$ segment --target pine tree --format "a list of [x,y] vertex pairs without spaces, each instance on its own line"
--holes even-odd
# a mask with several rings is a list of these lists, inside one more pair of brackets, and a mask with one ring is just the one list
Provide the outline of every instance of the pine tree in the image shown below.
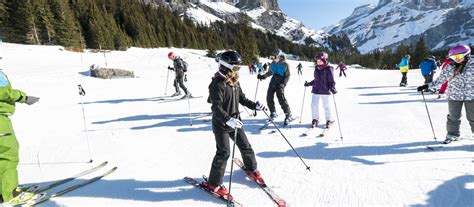
[[423,35],[420,35],[420,37],[417,43],[415,48],[415,52],[412,59],[410,64],[414,66],[412,67],[418,67],[421,62],[426,58],[429,53],[429,52],[427,49],[425,44]]
[[258,55],[259,54],[256,41],[255,35],[250,27],[250,17],[244,14],[242,14],[239,21],[238,27],[239,33],[238,31],[237,44],[237,50],[241,55],[243,64],[252,64],[258,62],[257,54]]
[[29,0],[18,0],[12,1],[8,0],[10,1],[5,1],[5,5],[4,3],[6,13],[4,21],[4,33],[5,41],[16,43],[33,43],[32,26],[32,17],[31,10],[29,7]]
[[54,23],[54,28],[56,35],[54,39],[56,44],[62,45],[66,47],[74,47],[81,48],[82,38],[81,31],[79,25],[75,16],[71,9],[69,1],[59,0],[49,0],[49,1],[53,15]]

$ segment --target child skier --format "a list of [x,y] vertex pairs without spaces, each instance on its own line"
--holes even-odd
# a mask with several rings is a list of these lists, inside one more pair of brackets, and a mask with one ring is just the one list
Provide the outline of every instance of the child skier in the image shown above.
[[15,111],[15,102],[25,103],[31,105],[37,102],[39,98],[32,96],[28,96],[23,92],[13,89],[6,75],[5,75],[0,68],[0,173],[1,177],[0,186],[0,203],[7,205],[17,205],[22,204],[29,199],[31,199],[34,195],[33,193],[25,192],[21,192],[17,190],[18,182],[18,177],[17,166],[19,162],[19,145],[15,135],[10,117]]
[[[222,185],[222,178],[225,172],[227,161],[231,152],[230,147],[229,138],[233,139],[241,152],[242,158],[249,176],[258,181],[264,183],[260,173],[257,169],[257,164],[254,152],[246,136],[239,114],[239,103],[251,109],[258,110],[265,110],[265,106],[256,101],[256,103],[246,98],[240,86],[238,72],[240,68],[238,65],[242,62],[240,56],[236,51],[228,51],[221,54],[219,62],[219,70],[215,75],[209,87],[209,100],[212,105],[211,109],[213,115],[212,120],[213,132],[215,137],[217,150],[212,163],[210,174],[208,180],[202,183],[203,186],[229,200],[232,200],[232,196],[228,192],[226,188]],[[234,130],[237,129],[237,136],[234,140]]]
[[275,58],[270,65],[270,70],[266,73],[262,75],[257,75],[258,80],[262,80],[270,76],[272,76],[268,89],[267,94],[267,101],[268,107],[271,113],[269,118],[272,120],[277,117],[277,115],[274,100],[274,96],[276,92],[278,101],[281,107],[285,114],[284,125],[288,125],[293,119],[291,112],[290,107],[285,97],[284,90],[290,78],[290,67],[286,61],[286,57],[280,50],[276,50],[273,54]]
[[447,134],[444,143],[447,144],[460,139],[460,127],[462,106],[465,105],[466,111],[466,116],[469,122],[472,132],[474,132],[474,61],[472,60],[470,55],[471,51],[470,47],[466,45],[459,45],[449,49],[449,58],[454,62],[447,66],[445,70],[443,70],[438,78],[430,84],[418,87],[417,90],[421,91],[429,88],[434,90],[444,83],[449,79],[448,96],[448,103],[449,113],[447,117]]
[[329,65],[327,58],[327,53],[321,53],[314,58],[316,66],[314,72],[314,79],[310,82],[305,82],[304,87],[312,86],[312,93],[313,93],[311,106],[312,110],[312,121],[311,128],[315,128],[319,122],[319,101],[322,100],[325,113],[326,121],[325,127],[328,128],[335,122],[334,118],[332,116],[330,105],[330,95],[337,93],[335,86],[333,71],[333,67]]
[[400,83],[400,87],[406,87],[407,85],[407,74],[409,70],[409,67],[410,55],[406,55],[406,56],[402,58],[400,64],[399,62],[399,67],[400,71],[402,74],[402,78]]
[[345,71],[346,69],[347,71],[347,69],[346,65],[342,62],[340,62],[340,63],[336,68],[336,70],[340,69],[339,77],[343,76],[342,75],[342,74],[346,77],[347,77]]

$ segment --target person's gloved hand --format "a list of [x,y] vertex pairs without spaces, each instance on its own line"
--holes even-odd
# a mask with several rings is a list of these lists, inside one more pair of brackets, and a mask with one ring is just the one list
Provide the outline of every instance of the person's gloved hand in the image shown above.
[[307,87],[313,85],[309,82],[305,81],[304,86]]
[[257,101],[256,104],[256,110],[261,111],[265,111],[266,109],[265,105],[264,105]]
[[330,89],[330,90],[332,94],[336,94],[337,92],[337,90],[335,89]]
[[282,89],[284,89],[286,85],[285,84],[281,84],[278,86]]
[[174,68],[172,68],[169,66],[168,65],[168,70],[174,70]]
[[258,80],[262,80],[265,79],[263,75],[259,74],[258,73],[257,78]]
[[240,120],[234,118],[230,118],[226,123],[226,125],[227,125],[233,128],[233,129],[238,128],[242,128],[243,124]]
[[419,86],[417,89],[418,93],[419,92],[429,89],[428,85],[421,85],[423,86]]
[[26,98],[25,103],[29,105],[31,105],[39,101],[40,98],[32,96],[26,96]]
[[187,75],[185,75],[184,78],[184,82],[187,82]]

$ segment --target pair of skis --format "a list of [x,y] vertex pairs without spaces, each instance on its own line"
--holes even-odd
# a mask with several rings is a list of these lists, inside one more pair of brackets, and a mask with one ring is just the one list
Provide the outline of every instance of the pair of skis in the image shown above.
[[[184,181],[200,189],[205,191],[218,198],[226,202],[231,204],[233,206],[238,206],[243,207],[243,205],[234,199],[230,201],[227,198],[208,190],[207,188],[203,187],[201,183],[200,183],[194,179],[189,177],[184,177]],[[286,207],[286,201],[284,200],[280,197],[268,186],[264,183],[261,183],[251,178],[246,174],[249,178],[255,182],[279,207]],[[240,159],[236,158],[232,161],[243,170],[246,171],[244,164]]]
[[191,99],[196,99],[204,97],[202,96],[192,96],[188,97],[174,98],[161,98],[157,100],[159,104],[160,103],[166,103],[179,101]]
[[52,198],[57,197],[64,194],[85,186],[99,180],[108,175],[114,172],[118,167],[114,167],[111,169],[92,178],[83,181],[48,195],[46,191],[69,182],[77,179],[80,177],[90,174],[99,170],[106,166],[109,163],[106,161],[96,166],[79,173],[71,177],[56,181],[48,185],[44,186],[33,185],[25,186],[19,186],[20,190],[39,194],[31,200],[22,205],[25,206],[33,206],[47,201]]
[[[316,137],[324,137],[327,133],[331,127],[334,123],[336,121],[332,121],[334,122],[331,122],[328,126],[323,128],[323,131]],[[315,129],[320,128],[318,127],[313,127],[315,128],[310,128],[305,131],[305,132],[300,135],[300,137],[305,137],[311,135]]]

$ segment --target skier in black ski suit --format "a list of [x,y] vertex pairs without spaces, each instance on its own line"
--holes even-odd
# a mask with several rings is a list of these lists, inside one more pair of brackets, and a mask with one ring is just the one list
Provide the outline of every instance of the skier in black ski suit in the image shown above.
[[181,95],[180,87],[185,93],[186,94],[182,98],[187,98],[192,96],[191,94],[184,84],[184,81],[186,81],[185,72],[185,64],[183,60],[172,52],[168,53],[168,58],[172,60],[174,68],[168,67],[169,70],[171,70],[175,71],[175,75],[176,74],[173,86],[174,86],[176,91],[172,96],[172,97]]
[[[228,159],[231,152],[229,140],[235,140],[237,146],[240,150],[245,167],[249,170],[247,174],[254,179],[263,181],[259,171],[257,171],[257,164],[254,152],[246,136],[244,129],[242,128],[243,124],[240,119],[239,110],[239,103],[251,109],[258,110],[265,110],[265,106],[256,101],[256,103],[246,98],[240,87],[238,72],[240,68],[238,65],[241,61],[240,55],[234,51],[228,51],[221,54],[219,62],[219,70],[214,76],[209,86],[209,97],[208,102],[212,103],[212,126],[215,137],[217,150],[213,160],[208,182],[204,181],[202,185],[212,191],[224,197],[225,195],[232,201],[232,196],[228,194],[227,190],[222,184],[222,179],[224,175]],[[237,138],[234,137],[235,130],[237,130]]]
[[285,97],[284,90],[290,78],[290,71],[288,63],[285,61],[286,57],[280,50],[276,50],[273,54],[274,58],[273,62],[270,65],[270,70],[266,73],[262,75],[257,75],[258,80],[262,80],[270,76],[272,76],[267,92],[267,101],[268,107],[271,113],[269,118],[272,120],[277,117],[274,99],[274,94],[276,93],[278,101],[281,107],[285,114],[285,119],[284,124],[287,125],[292,118],[291,111],[288,103]]

